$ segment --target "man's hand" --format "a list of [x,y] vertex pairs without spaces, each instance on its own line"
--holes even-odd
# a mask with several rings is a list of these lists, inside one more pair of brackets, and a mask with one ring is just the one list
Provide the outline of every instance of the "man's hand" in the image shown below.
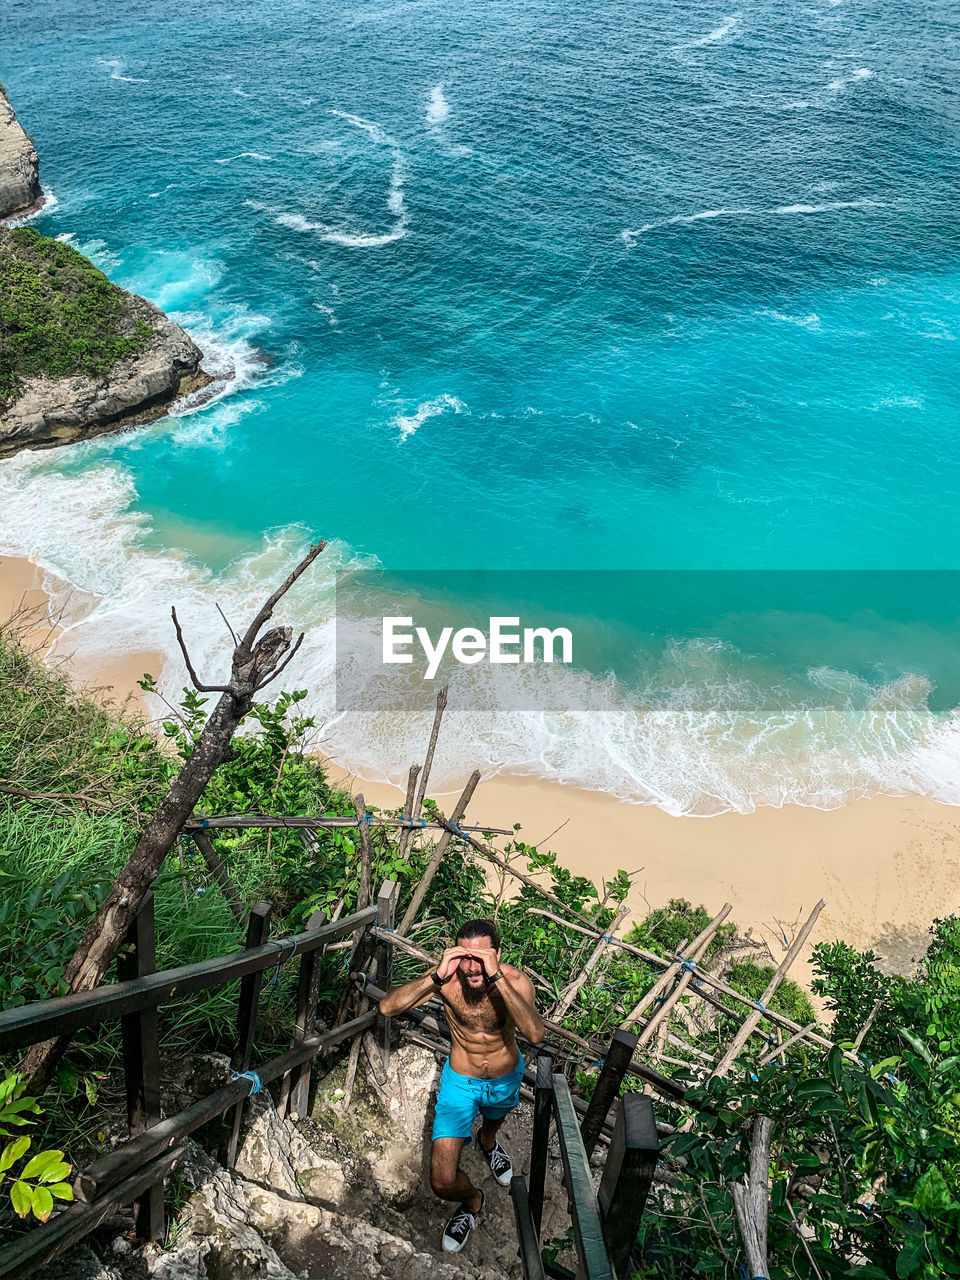
[[459,962],[465,955],[469,954],[465,948],[456,946],[444,951],[436,972],[441,981],[445,982],[453,976],[459,966]]
[[498,971],[500,967],[500,962],[496,949],[488,948],[490,949],[473,949],[469,951],[469,955],[481,963],[487,980],[493,977]]

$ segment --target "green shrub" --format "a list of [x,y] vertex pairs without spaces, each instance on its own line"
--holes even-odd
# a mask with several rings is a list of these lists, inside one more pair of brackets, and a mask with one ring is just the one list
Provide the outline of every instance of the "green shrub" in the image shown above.
[[108,371],[116,362],[141,348],[153,332],[143,320],[132,315],[128,294],[114,284],[86,258],[68,244],[39,235],[32,227],[18,227],[0,236],[0,278],[3,284],[0,305],[0,401],[14,397],[23,378],[43,374],[54,377],[76,374],[97,377]]

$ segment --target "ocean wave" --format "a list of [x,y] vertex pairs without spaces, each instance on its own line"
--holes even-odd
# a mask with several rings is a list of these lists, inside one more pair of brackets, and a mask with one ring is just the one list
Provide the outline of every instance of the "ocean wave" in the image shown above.
[[819,331],[822,327],[820,317],[814,313],[803,316],[799,316],[783,313],[775,309],[767,308],[761,308],[755,314],[769,317],[780,322],[787,323],[812,330]]
[[299,212],[282,211],[277,213],[260,202],[245,200],[245,205],[259,212],[273,212],[276,223],[293,230],[318,236],[324,242],[354,248],[370,248],[381,247],[404,238],[408,234],[409,214],[406,207],[404,186],[405,174],[403,155],[395,141],[377,124],[350,113],[334,109],[332,113],[367,133],[375,143],[388,147],[393,151],[393,162],[387,191],[386,204],[395,221],[391,230],[381,233],[354,232],[311,220]]
[[273,157],[262,153],[258,153],[250,151],[245,151],[232,156],[217,159],[213,162],[220,165],[226,165],[237,159],[246,158],[251,158],[260,161],[272,161]]
[[701,37],[674,46],[672,51],[676,52],[705,46],[723,41],[740,27],[741,15],[735,14],[724,20],[722,24]]
[[122,74],[124,67],[124,62],[118,59],[110,59],[98,57],[97,62],[101,65],[110,70],[110,79],[130,83],[149,83],[147,79],[129,76]]
[[65,232],[54,237],[60,242],[66,244],[75,249],[86,257],[105,274],[119,269],[123,264],[123,259],[118,253],[109,249],[103,239],[98,238],[80,243],[77,242],[75,233]]
[[415,433],[429,419],[451,410],[458,415],[466,411],[467,406],[455,396],[445,393],[433,399],[420,403],[412,414],[397,413],[393,423],[400,431],[399,441],[402,442]]
[[679,214],[647,223],[636,229],[624,229],[619,236],[627,248],[633,248],[640,236],[654,230],[671,226],[689,224],[725,217],[760,216],[802,214],[815,214],[837,210],[864,207],[882,207],[882,202],[869,199],[859,199],[848,201],[838,201],[820,204],[799,203],[768,208],[721,208],[706,210],[690,214]]
[[41,190],[39,206],[18,217],[14,217],[4,220],[4,226],[12,228],[28,224],[38,217],[52,212],[59,204],[59,200],[53,191],[43,186]]
[[433,127],[440,124],[449,117],[450,107],[444,95],[444,84],[440,83],[431,89],[426,111],[426,122]]
[[[550,703],[538,711],[513,710],[538,680],[536,668],[463,667],[456,671],[432,777],[436,791],[456,786],[475,768],[556,780],[658,807],[671,814],[702,816],[794,803],[830,810],[860,796],[921,794],[960,805],[960,717],[930,712],[928,680],[906,675],[877,686],[841,670],[826,667],[809,670],[801,685],[749,679],[739,653],[730,645],[695,639],[673,643],[636,687],[569,669],[553,669]],[[105,654],[159,654],[159,676],[173,697],[185,681],[168,610],[176,602],[200,677],[219,681],[226,672],[230,646],[214,601],[236,625],[247,619],[305,550],[309,534],[297,526],[275,531],[216,575],[197,563],[186,550],[156,550],[149,544],[150,518],[136,509],[137,493],[130,475],[117,460],[61,473],[50,455],[23,453],[5,463],[0,475],[4,514],[3,553],[23,555],[87,595],[70,600],[64,587],[48,579],[56,608],[65,608],[64,630],[53,657],[74,654],[80,668],[94,674]],[[419,758],[432,716],[419,681],[408,703],[392,679],[387,690],[373,680],[345,710],[336,711],[335,677],[353,676],[350,651],[334,643],[335,573],[373,564],[335,541],[284,601],[282,618],[307,634],[285,683],[310,690],[306,709],[322,723],[325,749],[371,778],[401,781],[409,760]],[[349,624],[369,636],[379,621],[360,612]]]

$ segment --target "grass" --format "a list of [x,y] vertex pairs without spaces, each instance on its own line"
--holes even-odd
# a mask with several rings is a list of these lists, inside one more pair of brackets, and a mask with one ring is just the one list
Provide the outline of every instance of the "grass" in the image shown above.
[[3,233],[0,242],[0,274],[2,278],[2,300],[0,304],[0,401],[8,401],[16,394],[24,378],[42,374],[52,377],[80,374],[95,378],[107,372],[116,362],[142,348],[153,330],[132,311],[128,295],[74,248],[60,241],[44,237],[31,227],[19,227]]

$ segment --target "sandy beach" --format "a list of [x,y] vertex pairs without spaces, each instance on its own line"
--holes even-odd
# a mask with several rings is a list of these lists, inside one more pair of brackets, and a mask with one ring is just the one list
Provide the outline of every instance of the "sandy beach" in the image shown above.
[[[654,807],[624,803],[605,795],[547,781],[500,775],[482,780],[467,816],[469,821],[507,829],[520,822],[522,840],[554,849],[568,869],[598,881],[623,869],[634,874],[630,903],[636,916],[672,897],[684,897],[715,911],[727,900],[733,907],[732,919],[767,940],[775,957],[783,954],[782,934],[791,935],[819,898],[828,900],[810,941],[844,939],[858,948],[872,947],[890,969],[907,970],[926,948],[928,927],[934,918],[960,911],[960,810],[923,797],[882,797],[860,800],[830,812],[795,806],[705,818],[673,817]],[[148,653],[103,658],[96,670],[70,667],[68,637],[60,637],[56,626],[34,616],[31,631],[38,650],[65,662],[79,685],[100,688],[117,703],[139,693],[135,683],[144,671],[160,671],[160,656]],[[42,574],[28,561],[3,558],[0,580],[0,607],[4,621],[20,606],[45,614],[46,605]],[[332,761],[331,779],[363,792],[368,803],[393,809],[404,800],[398,788],[356,777],[344,762]],[[430,793],[449,811],[456,794]],[[791,975],[803,981],[808,971],[801,960]]]

